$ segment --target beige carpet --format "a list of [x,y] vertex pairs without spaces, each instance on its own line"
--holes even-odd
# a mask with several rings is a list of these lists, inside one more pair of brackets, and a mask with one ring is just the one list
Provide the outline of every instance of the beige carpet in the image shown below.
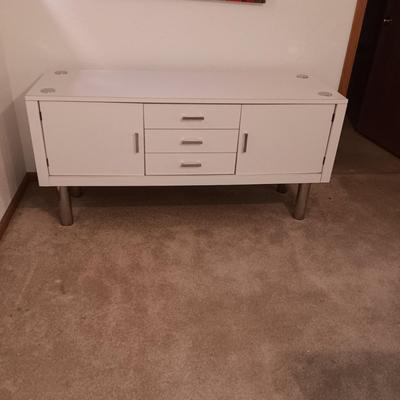
[[400,398],[400,162],[386,154],[391,164],[387,172],[381,165],[378,174],[362,171],[367,162],[344,167],[352,152],[346,152],[331,185],[314,185],[308,217],[304,222],[294,221],[288,212],[294,196],[292,191],[285,195],[277,194],[273,187],[179,188],[132,188],[86,189],[83,197],[74,201],[76,225],[67,228],[59,226],[56,216],[56,195],[54,190],[30,186],[0,246],[0,400],[7,400],[288,400],[371,400]]

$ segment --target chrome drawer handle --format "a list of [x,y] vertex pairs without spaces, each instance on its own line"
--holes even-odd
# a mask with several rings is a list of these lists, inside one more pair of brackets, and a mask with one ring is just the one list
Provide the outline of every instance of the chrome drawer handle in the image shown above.
[[200,139],[196,140],[195,139],[191,140],[183,139],[181,142],[182,145],[201,145],[203,144],[203,140]]
[[182,120],[185,121],[204,121],[205,119],[205,117],[203,116],[182,116]]
[[135,153],[139,153],[140,150],[139,145],[139,133],[135,133],[134,137],[135,139],[134,138],[135,142]]
[[198,162],[182,162],[181,165],[182,168],[197,168],[202,167],[202,163]]
[[243,153],[246,153],[247,152],[248,142],[248,133],[245,133],[244,136],[243,149]]

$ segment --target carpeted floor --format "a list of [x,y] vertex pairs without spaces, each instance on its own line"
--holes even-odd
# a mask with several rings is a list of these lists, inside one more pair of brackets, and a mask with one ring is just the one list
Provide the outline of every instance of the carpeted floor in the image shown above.
[[30,186],[0,246],[0,400],[271,400],[394,400],[400,398],[400,161],[358,136],[347,125],[332,185],[314,185],[308,217],[304,222],[294,221],[288,213],[294,198],[293,189],[286,195],[276,193],[273,187],[165,188],[87,188],[83,197],[74,201],[76,220],[74,227],[62,228],[56,218],[56,195],[54,190]]

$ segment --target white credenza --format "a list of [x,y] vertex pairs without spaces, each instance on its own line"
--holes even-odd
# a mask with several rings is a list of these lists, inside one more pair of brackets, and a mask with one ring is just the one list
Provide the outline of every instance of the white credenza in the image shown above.
[[73,223],[69,188],[85,186],[113,186],[279,184],[298,183],[299,190],[295,214],[296,219],[303,219],[311,183],[329,182],[331,175],[348,100],[310,76],[291,72],[269,71],[217,71],[123,71],[81,70],[77,71],[53,71],[42,76],[25,96],[39,182],[41,186],[55,186],[59,188],[61,224],[68,225]]

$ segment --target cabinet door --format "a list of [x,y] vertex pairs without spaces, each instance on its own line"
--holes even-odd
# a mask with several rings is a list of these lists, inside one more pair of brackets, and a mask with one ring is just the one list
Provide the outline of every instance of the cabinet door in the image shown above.
[[237,175],[277,174],[294,173],[321,173],[331,127],[334,105],[249,105],[242,108],[241,132],[237,164]]
[[144,175],[143,105],[138,104],[120,103],[63,102],[40,102],[42,116],[44,137],[49,166],[50,175]]

